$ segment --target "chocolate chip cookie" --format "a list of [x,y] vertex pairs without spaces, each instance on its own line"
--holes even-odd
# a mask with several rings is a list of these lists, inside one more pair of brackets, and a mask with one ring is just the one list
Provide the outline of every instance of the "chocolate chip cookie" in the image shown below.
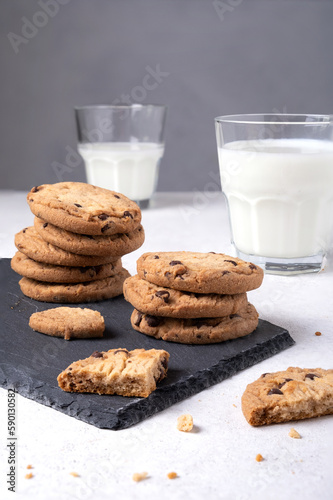
[[59,227],[75,233],[93,235],[110,235],[120,233],[127,233],[134,230],[141,222],[141,212],[137,204],[121,194],[88,184],[77,182],[61,182],[54,184],[46,184],[32,188],[27,197],[31,211],[38,217]]
[[197,293],[235,294],[242,293],[258,288],[261,284],[263,279],[263,270],[259,267],[253,264],[234,257],[223,254],[188,252],[152,252],[143,254],[137,261],[137,268],[139,277],[157,285],[175,289]]
[[14,271],[21,275],[35,280],[48,282],[61,283],[74,283],[92,281],[112,276],[120,272],[122,265],[120,259],[112,263],[96,266],[77,267],[71,266],[59,266],[38,262],[31,259],[26,255],[18,251],[11,260],[11,266]]
[[83,267],[90,266],[98,266],[112,262],[118,257],[110,256],[100,256],[78,255],[62,249],[43,240],[39,235],[33,226],[31,226],[22,230],[15,235],[15,244],[18,250],[37,262],[41,262],[54,265]]
[[35,300],[39,301],[55,303],[80,303],[97,301],[112,298],[122,294],[123,282],[129,275],[128,270],[122,269],[119,273],[114,276],[94,281],[74,284],[63,284],[43,282],[24,277],[19,282],[20,287],[23,294]]
[[145,236],[141,223],[134,230],[127,233],[120,233],[108,236],[93,235],[82,235],[59,228],[39,218],[35,217],[34,226],[39,235],[47,242],[74,254],[102,256],[108,256],[112,255],[116,257],[125,255],[137,249],[143,244]]
[[99,312],[87,308],[69,307],[58,307],[31,314],[29,321],[29,326],[34,330],[52,336],[62,337],[66,340],[73,338],[79,338],[102,337],[105,329],[104,317]]
[[148,397],[150,393],[156,389],[156,384],[165,378],[167,373],[168,367],[169,353],[163,350],[150,349],[152,350],[137,349],[130,351],[124,348],[119,348],[103,352],[96,351],[88,358],[74,362],[58,376],[57,380],[60,388],[65,391],[70,392],[85,392],[103,394],[117,394],[123,396]]
[[124,297],[129,302],[138,310],[149,315],[178,318],[190,318],[219,317],[228,316],[236,313],[247,305],[247,297],[245,293],[233,295],[207,294],[199,294],[191,292],[185,292],[155,285],[143,279],[137,275],[126,279],[124,283]]
[[245,417],[250,424],[254,426],[290,421],[333,414],[333,369],[325,370],[319,368],[313,369],[304,369],[296,367],[291,367],[284,371],[263,374],[258,380],[248,385],[242,397],[242,409]]
[[248,303],[244,309],[235,314],[219,318],[180,319],[152,316],[141,312],[135,309],[132,314],[131,319],[132,326],[135,330],[153,337],[167,341],[189,344],[207,344],[220,342],[241,337],[249,334],[255,330],[258,324],[258,314],[254,306]]

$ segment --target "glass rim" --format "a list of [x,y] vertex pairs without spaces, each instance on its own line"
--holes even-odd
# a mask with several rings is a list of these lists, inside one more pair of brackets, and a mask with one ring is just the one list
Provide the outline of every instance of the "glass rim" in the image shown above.
[[[333,124],[333,115],[321,114],[314,114],[280,113],[264,113],[246,114],[224,115],[215,118],[216,123],[250,124],[257,125],[279,124],[290,125],[312,125],[314,126],[326,124]],[[264,120],[265,118],[274,117],[279,117],[282,119],[277,121],[268,120]],[[302,121],[288,121],[287,118],[292,118],[290,117],[298,118]],[[307,118],[311,118],[315,121],[306,121]]]
[[137,103],[127,104],[120,104],[122,103],[114,105],[112,104],[84,105],[82,106],[74,106],[74,110],[77,111],[82,110],[105,109],[127,109],[150,108],[148,107],[157,108],[162,108],[167,109],[168,106],[163,104],[156,104],[152,103],[144,104]]

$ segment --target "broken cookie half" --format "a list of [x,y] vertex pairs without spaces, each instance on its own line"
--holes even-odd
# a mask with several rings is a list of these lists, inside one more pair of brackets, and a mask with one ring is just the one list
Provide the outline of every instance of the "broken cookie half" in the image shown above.
[[168,367],[169,353],[163,350],[150,349],[152,350],[138,349],[130,351],[122,348],[102,352],[96,351],[88,358],[74,362],[59,375],[57,379],[60,388],[68,392],[83,392],[113,395],[114,394],[131,397],[148,397],[156,388],[156,384],[166,377]]

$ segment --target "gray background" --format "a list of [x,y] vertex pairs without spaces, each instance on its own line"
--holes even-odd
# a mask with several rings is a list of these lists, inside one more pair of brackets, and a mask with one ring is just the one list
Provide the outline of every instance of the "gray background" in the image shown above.
[[[228,10],[218,15],[212,0],[64,0],[66,5],[58,5],[60,12],[46,18],[46,24],[17,48],[16,55],[8,37],[9,32],[22,36],[23,17],[43,24],[43,16],[35,15],[42,10],[38,2],[27,0],[0,0],[0,66],[1,70],[0,115],[0,188],[28,189],[33,185],[60,180],[53,166],[55,162],[67,164],[61,180],[85,180],[83,164],[67,156],[69,148],[76,148],[76,134],[72,109],[75,105],[111,103],[125,94],[139,96],[142,102],[166,103],[169,107],[166,140],[166,151],[162,163],[158,189],[163,191],[204,189],[218,170],[213,118],[219,114],[282,111],[292,113],[333,113],[333,66],[332,62],[333,32],[333,2],[328,0],[225,0]],[[155,89],[145,91],[147,96],[134,88],[142,85],[148,66],[155,69],[157,65],[167,74]]]

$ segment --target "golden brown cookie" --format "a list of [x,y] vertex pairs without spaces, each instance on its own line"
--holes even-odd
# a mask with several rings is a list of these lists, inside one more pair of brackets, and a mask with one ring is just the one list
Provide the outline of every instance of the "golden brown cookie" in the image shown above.
[[11,266],[14,271],[23,276],[39,281],[58,283],[74,283],[92,281],[105,278],[119,273],[122,267],[121,260],[119,259],[115,262],[98,266],[75,267],[73,266],[59,266],[38,262],[31,259],[26,255],[18,251],[11,260]]
[[263,374],[258,380],[248,385],[242,397],[242,409],[245,417],[250,424],[254,426],[297,420],[333,414],[333,369],[325,370],[319,368],[304,369],[296,367],[291,367],[284,371]]
[[255,330],[258,324],[258,314],[253,305],[249,304],[244,309],[236,314],[220,318],[179,319],[153,316],[134,310],[131,317],[131,323],[133,328],[138,331],[153,337],[167,341],[189,344],[205,344],[216,343],[245,336],[249,334]]
[[66,340],[73,338],[79,338],[102,337],[105,329],[104,318],[99,312],[86,308],[58,307],[38,312],[31,315],[29,321],[29,326],[34,330],[52,336],[62,337]]
[[139,224],[134,230],[127,233],[120,233],[108,236],[93,235],[83,235],[71,232],[57,227],[39,218],[35,217],[34,226],[36,230],[43,240],[67,251],[76,254],[84,255],[107,256],[122,256],[138,249],[143,243],[145,237],[143,227]]
[[88,184],[77,182],[61,182],[54,184],[46,184],[32,188],[27,197],[31,211],[38,217],[59,227],[75,233],[93,235],[108,235],[133,231],[141,222],[141,211],[137,204],[121,194]]
[[263,279],[263,270],[259,267],[253,264],[234,257],[223,254],[190,252],[181,251],[179,252],[152,252],[143,254],[137,261],[137,269],[140,277],[154,284],[179,290],[200,293],[235,294],[243,293],[259,287]]
[[34,260],[38,262],[62,266],[73,266],[77,267],[96,266],[112,262],[118,257],[112,256],[94,256],[78,255],[59,248],[43,240],[39,235],[33,226],[31,226],[22,230],[15,235],[15,244],[18,250]]
[[247,297],[245,293],[233,295],[207,294],[199,294],[191,292],[185,292],[155,285],[137,276],[128,277],[124,283],[124,295],[125,299],[141,312],[156,316],[163,316],[177,318],[190,318],[219,317],[228,316],[236,313],[247,305]]
[[96,351],[88,358],[74,362],[58,376],[57,380],[60,388],[68,392],[86,392],[111,395],[116,394],[124,396],[148,397],[150,393],[156,389],[156,384],[166,376],[168,367],[169,353],[163,350],[150,349],[152,350],[137,349],[130,351],[124,348],[110,350],[106,352],[100,352]]
[[129,275],[128,270],[122,269],[117,275],[110,277],[94,281],[74,284],[68,284],[50,283],[33,280],[29,278],[22,278],[19,282],[20,287],[23,294],[35,300],[54,303],[80,303],[97,301],[112,298],[122,294],[123,282]]

